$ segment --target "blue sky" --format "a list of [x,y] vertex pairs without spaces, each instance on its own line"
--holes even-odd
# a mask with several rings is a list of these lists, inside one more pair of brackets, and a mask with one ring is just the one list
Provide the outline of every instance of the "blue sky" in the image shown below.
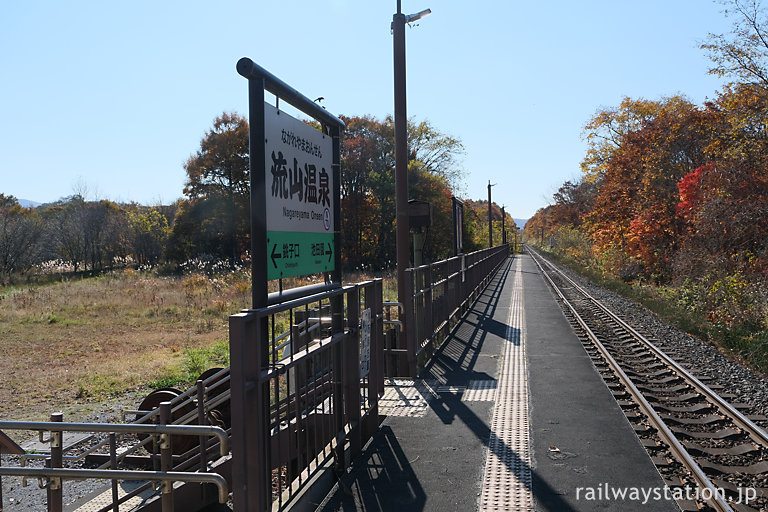
[[[392,41],[389,27],[397,2],[337,0],[250,1],[70,2],[30,0],[5,4],[0,24],[2,67],[0,86],[0,192],[42,203],[86,190],[90,198],[149,204],[170,203],[181,196],[185,177],[183,165],[217,115],[227,110],[247,114],[247,82],[235,72],[237,59],[248,56],[310,98],[324,96],[326,109],[337,115],[371,115],[380,119],[393,112]],[[462,197],[485,199],[488,180],[494,181],[493,198],[516,217],[526,218],[545,205],[563,180],[577,178],[585,149],[581,129],[598,108],[617,105],[624,96],[652,99],[682,93],[698,104],[716,95],[723,82],[707,74],[710,62],[699,46],[709,32],[728,32],[730,25],[719,4],[709,0],[600,0],[535,2],[434,0],[403,0],[403,11],[409,14],[430,7],[433,14],[407,30],[408,115],[419,121],[427,119],[440,131],[463,140],[466,152],[462,162],[467,174]]]

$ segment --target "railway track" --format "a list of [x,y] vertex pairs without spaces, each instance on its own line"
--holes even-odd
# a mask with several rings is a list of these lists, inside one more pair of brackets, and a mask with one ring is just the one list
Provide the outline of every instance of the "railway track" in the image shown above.
[[[705,369],[687,368],[659,348],[659,341],[643,335],[530,247],[526,247],[559,299],[566,314],[598,370],[620,405],[658,469],[667,486],[666,493],[676,499],[682,510],[752,511],[768,509],[768,433],[755,422],[765,422],[766,418],[753,414],[749,404],[728,403],[731,396],[724,390],[706,384]],[[684,353],[675,356],[684,362]]]

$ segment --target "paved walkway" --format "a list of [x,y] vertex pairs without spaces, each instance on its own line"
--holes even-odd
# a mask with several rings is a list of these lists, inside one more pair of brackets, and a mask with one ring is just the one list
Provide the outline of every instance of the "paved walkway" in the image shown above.
[[395,381],[388,386],[380,408],[388,417],[365,451],[317,509],[324,512],[339,511],[508,511],[678,510],[675,503],[637,500],[613,501],[604,498],[605,485],[613,489],[664,489],[661,478],[567,322],[532,260],[524,254],[508,261],[416,381]]

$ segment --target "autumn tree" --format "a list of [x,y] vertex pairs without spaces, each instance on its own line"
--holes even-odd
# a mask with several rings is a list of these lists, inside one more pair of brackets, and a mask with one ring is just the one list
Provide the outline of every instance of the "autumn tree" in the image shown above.
[[732,30],[726,34],[709,34],[708,41],[700,46],[707,51],[714,65],[710,70],[711,74],[722,77],[729,77],[745,83],[752,84],[758,83],[764,86],[768,86],[768,32],[765,27],[768,26],[768,17],[759,0],[731,0],[724,2],[726,6],[725,15],[733,20]]
[[45,234],[48,257],[59,258],[72,264],[75,270],[100,270],[106,267],[111,267],[115,257],[125,257],[127,253],[127,243],[124,214],[123,210],[115,203],[107,200],[95,201],[87,201],[80,195],[76,194],[53,204],[41,211],[46,230]]
[[622,145],[625,137],[631,132],[639,130],[643,124],[653,118],[660,106],[659,102],[625,97],[618,107],[602,108],[598,110],[584,127],[582,136],[587,144],[587,152],[581,164],[581,168],[587,181],[595,182],[602,178],[608,168],[612,156]]
[[768,87],[758,84],[731,84],[723,89],[716,99],[707,103],[706,108],[711,136],[705,151],[707,161],[727,160],[734,162],[745,162],[757,167],[768,165]]
[[[584,245],[578,235],[588,233],[592,257],[597,260],[600,270],[630,279],[641,277],[682,287],[680,299],[689,308],[702,310],[711,321],[732,325],[763,325],[768,307],[768,132],[768,33],[765,29],[768,18],[758,0],[726,0],[726,14],[734,20],[733,31],[724,35],[711,35],[703,46],[713,60],[712,74],[735,80],[718,92],[717,97],[698,106],[679,96],[652,101],[625,98],[617,108],[601,108],[584,128],[588,150],[583,162],[584,181],[593,187],[591,194],[580,197],[574,184],[567,181],[556,194],[554,204],[537,212],[525,227],[528,240],[555,239],[555,245],[566,243]],[[588,259],[580,249],[581,260]]]
[[[214,120],[212,129],[206,132],[200,143],[200,149],[188,159],[184,166],[187,173],[187,179],[183,192],[194,204],[205,202],[205,206],[199,209],[212,217],[207,218],[203,231],[212,237],[207,246],[214,254],[229,258],[231,262],[239,259],[247,247],[249,228],[249,167],[248,124],[246,119],[235,113],[223,113]],[[189,213],[191,209],[185,209],[180,213]]]
[[[475,210],[471,207],[470,200],[464,200],[463,214],[462,245],[464,253],[474,252],[487,247],[487,222],[484,221],[487,216],[483,217]],[[488,212],[486,207],[485,212]]]
[[430,203],[432,207],[432,225],[425,229],[425,233],[422,257],[424,262],[438,261],[452,256],[453,245],[452,236],[453,223],[452,208],[452,191],[445,176],[431,172],[419,161],[412,161],[409,167],[408,178],[411,197]]
[[704,151],[708,144],[707,114],[683,97],[677,96],[652,103],[653,108],[645,112],[644,119],[633,129],[623,135],[607,162],[599,182],[593,208],[586,218],[597,251],[611,254],[612,264],[617,271],[634,259],[641,265],[644,273],[664,280],[668,275],[668,261],[675,248],[675,243],[679,227],[675,217],[675,207],[678,197],[677,184],[682,177],[704,163],[705,159]]
[[416,123],[411,120],[408,126],[409,147],[411,152],[408,165],[409,198],[430,202],[432,206],[432,225],[427,229],[423,252],[424,262],[441,260],[452,256],[453,244],[452,240],[453,220],[451,198],[461,184],[465,174],[461,164],[461,158],[464,153],[464,147],[460,140],[447,134],[440,132],[427,121]]
[[90,266],[90,270],[101,270],[106,267],[112,267],[115,257],[123,257],[127,256],[128,242],[126,235],[125,213],[121,207],[112,201],[102,200],[86,203],[83,215],[84,221],[83,230],[86,247],[86,266]]
[[743,163],[711,162],[684,177],[679,184],[679,196],[678,213],[686,223],[685,235],[687,274],[691,274],[696,270],[706,272],[729,272],[744,271],[761,273],[768,268],[768,177],[763,169],[756,169]]
[[583,179],[576,182],[566,181],[553,196],[554,206],[552,214],[553,222],[560,225],[566,225],[575,228],[581,226],[584,221],[587,214],[591,211],[597,191],[597,183]]
[[205,199],[201,198],[181,201],[169,237],[167,255],[168,259],[178,262],[197,257],[231,258],[231,254],[227,254],[224,250],[231,241],[227,234],[231,232],[231,227],[228,222],[229,217],[223,213],[226,212],[224,201],[219,197]]
[[523,232],[524,239],[527,243],[535,245],[544,246],[545,242],[549,240],[558,226],[552,220],[554,208],[552,204],[538,210],[526,223]]
[[[342,223],[345,261],[351,268],[370,265],[376,268],[390,267],[395,259],[394,123],[391,117],[379,121],[370,117],[342,117],[346,125],[341,144],[342,160]],[[408,168],[410,198],[428,201],[433,205],[433,225],[429,231],[425,248],[425,258],[432,259],[447,256],[450,252],[452,222],[451,207],[452,183],[459,183],[464,173],[459,161],[464,149],[459,140],[440,132],[427,122],[408,122],[409,155]]]
[[341,143],[341,200],[343,240],[343,259],[351,268],[358,268],[364,265],[382,266],[394,256],[390,249],[393,242],[391,231],[395,211],[393,170],[394,164],[393,126],[370,117],[341,117],[346,124]]
[[[464,246],[465,252],[469,252],[483,248],[488,248],[489,244],[488,235],[488,200],[472,200],[466,199],[464,202],[464,213],[465,231]],[[502,210],[500,206],[492,201],[491,210],[491,221],[493,224],[493,241],[496,246],[502,244]],[[504,225],[509,234],[518,228],[510,214],[505,212],[504,219]]]

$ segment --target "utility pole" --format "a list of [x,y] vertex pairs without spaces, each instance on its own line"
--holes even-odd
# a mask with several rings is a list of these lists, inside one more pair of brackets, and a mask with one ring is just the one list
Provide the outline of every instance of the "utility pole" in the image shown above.
[[491,191],[491,187],[497,185],[491,183],[489,179],[488,186],[488,219],[489,241],[489,248],[493,247],[492,223],[492,208]]
[[505,228],[505,206],[502,206],[502,244],[506,244],[507,242],[507,238]]

